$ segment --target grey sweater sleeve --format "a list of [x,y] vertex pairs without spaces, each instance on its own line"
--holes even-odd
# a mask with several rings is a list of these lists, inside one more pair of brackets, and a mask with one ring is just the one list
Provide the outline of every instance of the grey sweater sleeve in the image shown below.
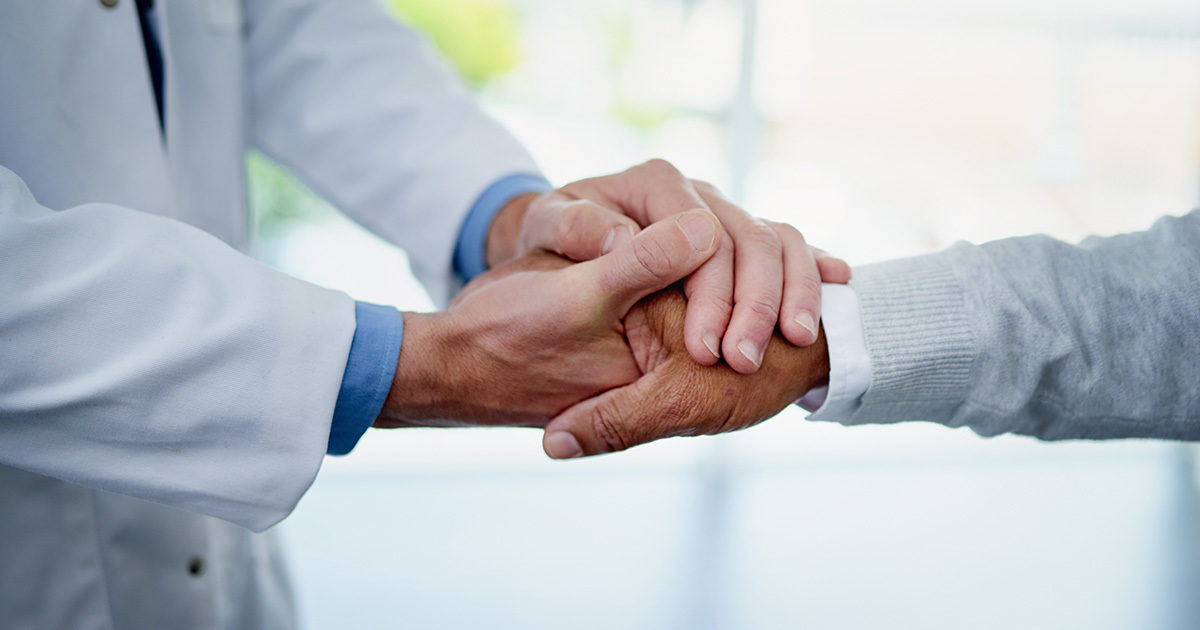
[[1200,213],[1200,209],[1182,217],[1162,217],[1147,231],[1106,238],[1092,237],[1075,246],[1043,236],[1014,238],[978,245],[959,243],[939,253],[856,268],[853,285],[859,295],[865,336],[872,365],[872,383],[859,410],[844,423],[853,424],[922,420],[970,428],[983,435],[1017,433],[1048,439],[1139,437],[1200,440]]

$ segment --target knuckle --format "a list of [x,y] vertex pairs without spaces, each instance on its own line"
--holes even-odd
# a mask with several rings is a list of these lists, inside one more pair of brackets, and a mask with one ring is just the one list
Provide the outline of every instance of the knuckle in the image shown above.
[[741,244],[745,244],[758,247],[771,253],[782,254],[782,242],[778,233],[763,221],[754,218],[741,232]]
[[802,293],[808,293],[814,295],[821,295],[821,282],[816,276],[804,275],[799,278],[796,282],[797,286]]
[[703,410],[699,408],[697,396],[692,388],[677,388],[662,394],[658,407],[664,425],[671,427],[670,434],[676,436],[687,436],[696,435],[702,432],[702,418]]
[[697,275],[692,275],[684,285],[685,294],[690,304],[695,303],[705,308],[727,313],[733,308],[733,296],[732,286],[722,282],[701,282],[697,280]]
[[735,280],[735,269],[737,250],[737,246],[728,232],[722,230],[719,244],[715,252],[709,260],[701,266],[705,280],[704,284],[699,286],[714,285],[732,290]]
[[764,321],[770,321],[773,325],[778,318],[778,303],[764,296],[755,296],[738,304],[744,307],[753,316]]
[[780,222],[771,222],[771,224],[777,233],[785,234],[796,240],[803,241],[803,235],[796,227],[788,223]]
[[586,236],[583,231],[586,227],[591,208],[584,202],[574,202],[562,208],[556,230],[556,238],[559,245],[563,250],[576,250]]
[[723,231],[723,237],[713,258],[719,260],[724,260],[731,270],[735,259],[736,246],[731,237],[729,236],[727,231]]
[[676,389],[665,393],[661,396],[659,406],[659,411],[666,419],[679,421],[685,419],[689,412],[694,412],[695,408],[689,392]]
[[793,280],[791,284],[793,290],[797,291],[803,296],[815,296],[820,294],[821,288],[821,284],[819,277],[809,274],[804,274]]
[[594,184],[593,178],[570,182],[564,185],[552,193],[560,198],[575,199],[582,197],[588,193]]
[[598,404],[592,417],[593,433],[601,445],[608,452],[622,451],[632,446],[627,430],[621,421],[621,417],[617,409],[609,402]]
[[639,269],[655,280],[666,280],[670,278],[674,266],[672,257],[662,244],[654,240],[646,239],[635,239],[633,251]]
[[561,210],[557,227],[559,238],[564,237],[577,232],[585,217],[586,207],[578,202],[573,202],[565,205]]
[[681,177],[681,174],[675,166],[665,159],[659,158],[653,158],[640,165],[643,169],[652,174],[659,176],[666,176]]
[[708,196],[720,196],[721,194],[718,188],[709,182],[704,180],[692,179],[692,184],[695,189],[702,194]]
[[733,303],[732,296],[727,292],[721,292],[716,291],[705,294],[702,302],[712,309],[722,313],[729,313],[733,308]]

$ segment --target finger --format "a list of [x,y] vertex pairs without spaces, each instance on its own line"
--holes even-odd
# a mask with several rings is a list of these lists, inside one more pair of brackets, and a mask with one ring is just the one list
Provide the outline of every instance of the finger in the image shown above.
[[688,300],[684,328],[684,341],[689,354],[697,363],[707,366],[715,364],[720,358],[721,340],[727,328],[733,308],[732,300],[734,285],[734,253],[731,240],[724,234],[715,254],[685,281],[684,290]]
[[619,213],[588,200],[554,196],[531,207],[522,224],[521,243],[524,249],[540,248],[558,253],[574,260],[591,260],[629,240],[640,228],[633,220]]
[[652,159],[614,175],[582,180],[563,187],[564,193],[572,196],[596,199],[608,204],[613,204],[643,227],[667,217],[696,208],[710,209],[690,180],[671,164],[663,159]]
[[552,459],[567,459],[620,451],[662,437],[664,421],[673,417],[659,408],[664,397],[655,395],[655,374],[649,374],[631,384],[609,391],[568,408],[547,425],[543,437],[543,449]]
[[734,277],[733,308],[729,324],[722,341],[722,353],[726,363],[736,371],[747,374],[755,372],[761,364],[763,353],[778,321],[783,289],[783,247],[778,234],[766,223],[751,216],[713,190],[702,186],[701,192],[733,240],[734,258]]
[[719,245],[720,231],[716,217],[704,210],[696,209],[653,224],[642,231],[629,242],[599,259],[579,264],[567,271],[580,275],[579,281],[598,290],[605,298],[609,313],[620,318],[641,298],[666,287],[690,274],[711,257]]
[[793,226],[783,223],[768,222],[783,242],[784,283],[779,322],[781,331],[786,339],[797,346],[809,346],[817,340],[817,323],[820,312],[821,288],[821,278],[813,252],[800,232]]
[[841,259],[833,256],[818,248],[811,248],[813,253],[823,282],[842,284],[848,283],[852,277],[852,270],[848,263]]

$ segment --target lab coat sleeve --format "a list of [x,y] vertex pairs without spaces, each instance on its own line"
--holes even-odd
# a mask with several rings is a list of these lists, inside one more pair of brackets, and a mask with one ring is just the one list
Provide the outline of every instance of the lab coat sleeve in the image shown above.
[[459,287],[451,266],[455,244],[467,210],[487,187],[509,174],[538,172],[537,165],[520,143],[484,112],[451,70],[419,35],[398,23],[376,0],[244,0],[251,107],[249,126],[252,141],[266,153],[292,169],[313,189],[367,228],[407,251],[414,272],[438,303],[444,303]]
[[355,306],[347,296],[296,280],[257,263],[205,233],[179,222],[108,204],[86,204],[56,212],[39,205],[16,173],[0,167],[0,416],[0,463],[84,485],[222,518],[260,531],[285,518],[314,479],[326,450],[332,415],[355,326]]

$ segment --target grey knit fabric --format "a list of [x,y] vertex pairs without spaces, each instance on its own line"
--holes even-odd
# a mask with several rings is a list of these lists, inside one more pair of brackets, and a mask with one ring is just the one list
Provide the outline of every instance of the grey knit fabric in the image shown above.
[[1042,236],[1007,239],[980,245],[961,243],[939,253],[856,268],[853,285],[859,295],[865,335],[872,366],[872,383],[858,412],[842,421],[852,424],[925,420],[952,426],[968,426],[984,436],[1012,432],[1046,439],[1143,437],[1200,440],[1200,213],[1199,209],[1183,217],[1164,217],[1147,231],[1107,238],[1090,238],[1076,246]]

